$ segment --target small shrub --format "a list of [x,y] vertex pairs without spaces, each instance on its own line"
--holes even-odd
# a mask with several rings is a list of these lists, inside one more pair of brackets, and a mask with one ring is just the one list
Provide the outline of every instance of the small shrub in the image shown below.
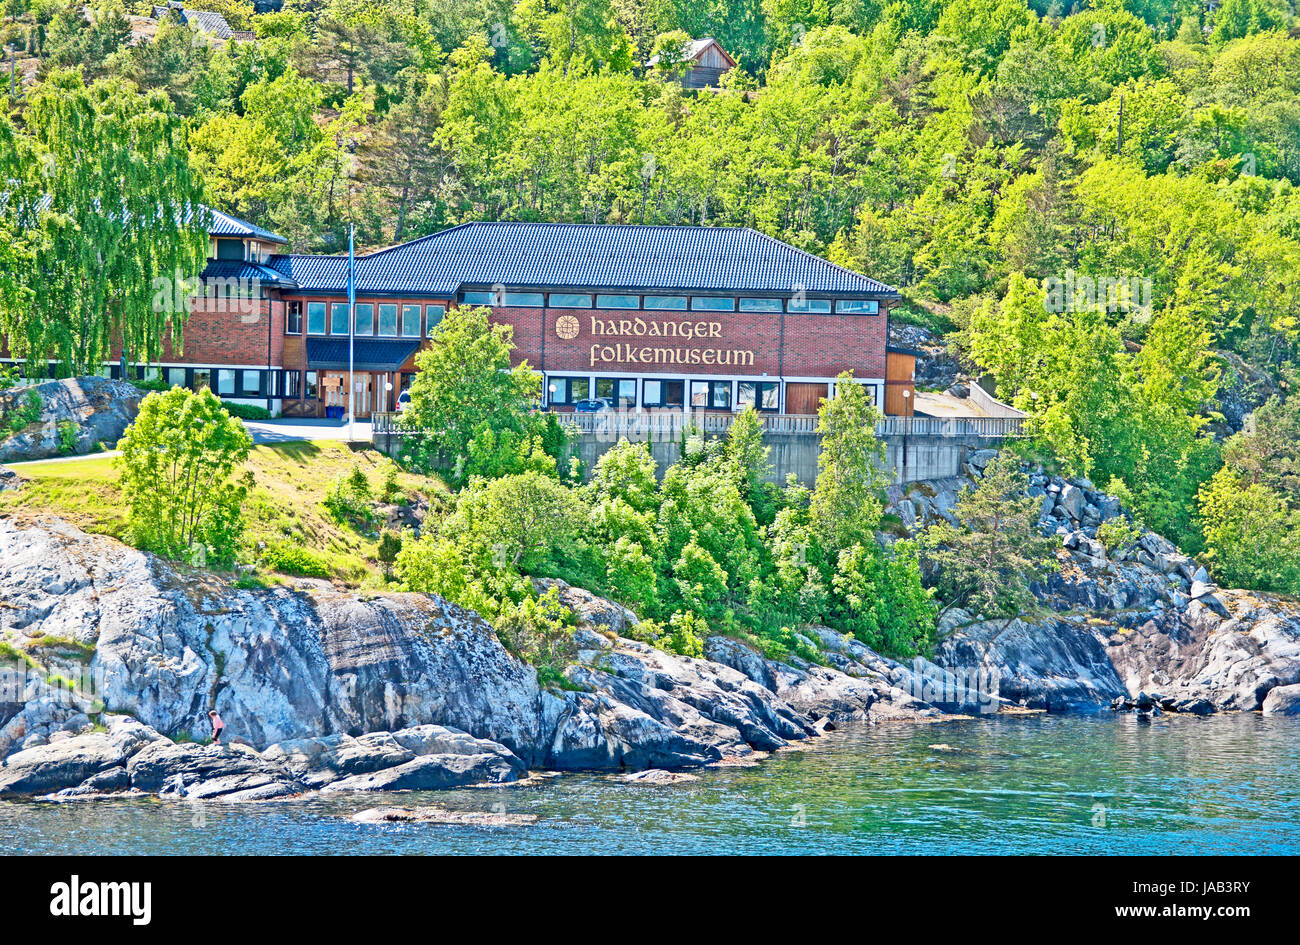
[[22,432],[29,425],[39,422],[44,408],[44,403],[39,393],[34,389],[27,392],[26,396],[19,406],[0,416],[0,439]]
[[41,637],[33,641],[26,646],[26,650],[31,654],[44,653],[49,653],[82,661],[89,661],[95,654],[95,645],[91,643],[84,643],[71,637],[50,635]]
[[57,427],[60,455],[70,455],[76,451],[80,429],[78,424],[73,421],[66,420],[58,422]]
[[672,616],[667,627],[655,620],[645,619],[624,631],[630,639],[649,644],[663,650],[684,656],[702,658],[704,654],[704,640],[709,634],[709,628],[703,619],[689,612],[677,612]]
[[1110,554],[1133,545],[1145,532],[1141,525],[1123,516],[1119,516],[1102,523],[1097,530],[1097,539],[1103,543]]
[[272,418],[272,413],[263,407],[232,402],[223,400],[221,402],[224,409],[234,418],[249,420],[267,420]]
[[38,665],[31,655],[15,647],[7,641],[0,640],[0,664],[21,664],[30,667],[34,667]]
[[368,478],[359,465],[354,465],[350,472],[340,474],[333,483],[324,501],[326,508],[337,521],[357,525],[369,524],[373,514],[371,509],[372,491]]
[[174,559],[184,559],[196,567],[221,566],[232,561],[244,528],[243,507],[252,478],[240,472],[253,443],[244,427],[223,411],[216,397],[208,390],[195,393],[175,387],[165,393],[151,393],[143,399],[136,420],[118,443],[123,454],[114,462],[122,470],[121,489],[129,508],[131,540],[140,547]]
[[160,377],[149,379],[140,379],[132,380],[131,384],[139,390],[150,392],[165,392],[171,389],[171,385]]
[[399,470],[398,465],[389,459],[384,466],[379,495],[382,502],[400,504],[404,498],[398,478]]
[[6,390],[16,386],[21,382],[21,374],[16,365],[0,365],[0,390]]
[[378,544],[376,554],[379,561],[383,564],[385,578],[391,577],[391,568],[402,546],[402,541],[399,535],[385,529]]
[[660,642],[664,648],[679,655],[700,658],[704,657],[704,639],[708,634],[708,628],[703,619],[692,613],[678,612],[670,620],[668,631]]
[[504,608],[495,625],[500,641],[516,656],[535,667],[541,684],[548,687],[563,686],[563,670],[576,651],[573,639],[572,612],[560,602],[557,589],[553,587],[538,598],[527,597],[517,605]]
[[330,563],[326,557],[302,546],[285,542],[278,542],[267,546],[261,557],[262,565],[271,570],[307,577],[328,578],[331,573]]

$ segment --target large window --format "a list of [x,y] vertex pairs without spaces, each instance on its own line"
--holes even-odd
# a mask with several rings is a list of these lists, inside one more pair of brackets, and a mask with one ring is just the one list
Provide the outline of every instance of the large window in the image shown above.
[[331,327],[331,334],[336,335],[344,335],[348,334],[349,326],[349,312],[347,303],[335,303],[332,308]]
[[696,296],[691,298],[691,308],[695,311],[735,311],[735,299],[731,298],[707,297]]
[[309,334],[324,334],[326,329],[326,304],[322,302],[308,302],[308,309],[307,330]]
[[545,297],[542,293],[516,292],[467,291],[462,294],[463,303],[474,305],[486,305],[496,307],[502,306],[513,307],[543,307],[545,303]]
[[374,334],[374,304],[366,303],[364,304],[356,304],[355,309],[356,326],[355,331],[358,336],[370,336]]
[[549,297],[549,305],[553,308],[592,308],[592,295],[585,294],[551,293]]
[[649,295],[644,297],[644,308],[648,310],[686,310],[688,306],[688,299],[683,296],[655,296]]
[[609,400],[615,407],[634,407],[636,402],[636,390],[637,384],[635,379],[596,378],[596,398]]
[[775,382],[764,382],[742,381],[738,383],[737,398],[737,405],[741,408],[752,406],[759,410],[774,411],[779,410],[779,385]]
[[421,314],[419,305],[406,304],[402,306],[402,335],[406,337],[419,337],[421,333]]
[[297,335],[302,333],[302,302],[295,300],[286,303],[285,318],[285,333]]
[[731,381],[691,381],[691,404],[692,408],[717,409],[731,409]]
[[426,306],[427,332],[430,336],[436,327],[444,317],[445,309],[443,305],[430,305]]
[[879,311],[879,303],[875,300],[840,300],[836,302],[835,309],[838,314],[878,315]]
[[298,371],[292,371],[286,370],[284,373],[284,394],[287,399],[301,399],[302,395],[302,374]]
[[643,382],[643,397],[642,402],[644,407],[673,407],[680,408],[684,406],[684,390],[685,382],[680,380],[656,380],[648,379]]
[[219,238],[216,240],[217,246],[216,258],[220,260],[244,260],[244,245],[241,239],[231,239]]
[[548,383],[549,402],[554,405],[569,405],[589,398],[590,384],[588,377],[551,377]]
[[739,303],[739,311],[744,312],[781,312],[783,307],[781,299],[759,298],[740,298]]
[[235,371],[231,369],[220,369],[216,371],[217,383],[216,392],[219,396],[232,396],[235,392]]
[[165,369],[167,383],[173,387],[187,387],[187,373],[185,368],[170,367]]
[[828,314],[831,310],[831,301],[823,299],[792,298],[789,303],[788,311],[792,313],[813,314]]
[[611,309],[637,309],[641,303],[637,295],[596,295],[596,304],[598,308]]
[[379,322],[378,333],[383,336],[394,336],[398,334],[398,306],[394,304],[382,304],[378,305]]
[[245,397],[257,397],[262,395],[261,384],[261,370],[240,370],[239,395]]
[[318,396],[318,373],[314,371],[305,371],[304,397],[315,400]]

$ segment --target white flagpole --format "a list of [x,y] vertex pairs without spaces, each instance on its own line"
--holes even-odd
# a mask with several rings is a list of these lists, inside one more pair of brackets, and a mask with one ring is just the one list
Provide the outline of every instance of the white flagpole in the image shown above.
[[349,307],[349,391],[348,406],[349,428],[349,441],[355,441],[354,423],[355,403],[354,356],[355,302],[354,249],[354,226],[350,224],[349,233],[348,299]]

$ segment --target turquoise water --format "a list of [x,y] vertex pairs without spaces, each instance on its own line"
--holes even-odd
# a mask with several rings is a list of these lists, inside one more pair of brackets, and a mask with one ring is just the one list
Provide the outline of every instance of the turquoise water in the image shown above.
[[[1252,854],[1300,853],[1300,720],[1240,715],[1204,719],[1166,716],[1149,723],[1106,715],[1099,718],[1027,716],[925,725],[895,723],[841,731],[768,759],[759,766],[700,771],[700,781],[668,786],[633,786],[594,774],[567,775],[515,787],[304,800],[254,805],[205,805],[148,799],[70,804],[0,803],[0,840],[6,853],[201,853],[310,854],[383,853],[931,853]],[[528,826],[362,825],[346,819],[355,810],[390,804],[533,814],[538,821]]]

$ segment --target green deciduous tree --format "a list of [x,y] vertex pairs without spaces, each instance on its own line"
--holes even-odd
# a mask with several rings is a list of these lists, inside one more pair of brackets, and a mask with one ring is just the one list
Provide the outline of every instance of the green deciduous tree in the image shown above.
[[9,210],[37,235],[27,240],[32,253],[16,277],[26,290],[26,304],[0,308],[0,327],[16,357],[32,359],[57,358],[66,374],[93,372],[109,354],[112,341],[121,340],[129,360],[156,360],[170,329],[178,343],[185,316],[184,293],[175,283],[201,273],[207,254],[207,219],[200,206],[201,186],[187,159],[185,127],[162,92],[141,95],[120,81],[103,81],[87,87],[76,74],[52,76],[33,96],[25,114],[28,156],[37,166],[24,177],[34,183],[32,198],[43,202]]
[[449,311],[431,334],[429,346],[416,357],[419,371],[410,389],[411,403],[403,418],[423,431],[431,450],[445,457],[446,464],[463,468],[470,458],[470,443],[485,424],[497,435],[523,436],[530,427],[530,412],[536,405],[540,391],[540,378],[525,362],[512,368],[513,329],[509,325],[491,324],[487,308],[463,307]]
[[1260,483],[1251,483],[1229,468],[1223,468],[1200,490],[1198,516],[1205,543],[1205,556],[1217,580],[1227,586],[1300,594],[1300,513],[1290,508],[1279,492]]
[[228,414],[210,391],[191,392],[180,387],[151,394],[142,401],[137,419],[119,442],[122,491],[128,504],[131,540],[138,546],[167,557],[188,559],[193,564],[224,565],[233,561],[243,529],[242,506],[250,483],[237,472],[249,454],[253,442],[241,422]]

